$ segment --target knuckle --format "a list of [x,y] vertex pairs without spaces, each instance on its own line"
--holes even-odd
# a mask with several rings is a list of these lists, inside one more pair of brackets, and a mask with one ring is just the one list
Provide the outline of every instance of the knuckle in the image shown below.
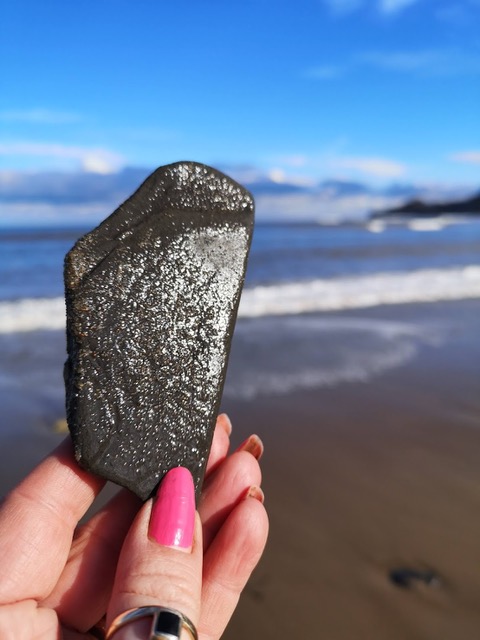
[[162,566],[160,572],[145,565],[140,566],[137,571],[130,573],[126,584],[120,595],[139,602],[139,598],[144,598],[148,603],[178,609],[190,616],[194,616],[198,609],[198,600],[200,592],[199,577],[185,565],[179,565],[174,559],[162,562]]

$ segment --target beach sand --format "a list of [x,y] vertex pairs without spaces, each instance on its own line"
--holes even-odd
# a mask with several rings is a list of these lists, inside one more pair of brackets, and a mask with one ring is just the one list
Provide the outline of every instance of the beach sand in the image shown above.
[[[265,444],[263,487],[272,527],[266,553],[241,599],[238,610],[224,636],[225,640],[305,638],[324,640],[454,640],[479,637],[480,628],[480,406],[480,300],[463,302],[385,307],[342,314],[346,318],[424,323],[427,327],[433,317],[444,329],[444,341],[423,346],[403,364],[368,379],[242,400],[227,395],[223,404],[234,425],[234,445],[252,432],[259,433]],[[3,493],[62,436],[51,433],[51,426],[61,410],[62,393],[54,392],[54,384],[42,394],[36,394],[26,403],[25,392],[1,391],[2,414],[0,428],[0,488]],[[433,572],[435,577],[430,584],[414,579],[408,587],[396,585],[389,576],[396,569]],[[62,347],[62,337],[52,337],[48,338]]]
[[[264,439],[263,486],[272,526],[267,551],[246,591],[224,639],[312,638],[322,640],[455,640],[480,636],[480,306],[478,302],[381,308],[354,314],[376,319],[449,318],[450,333],[445,345],[423,350],[411,361],[365,383],[347,383],[331,389],[314,390],[225,407],[242,436],[252,429]],[[415,579],[407,589],[392,582],[389,574],[397,568],[433,572],[436,577],[430,585]]]

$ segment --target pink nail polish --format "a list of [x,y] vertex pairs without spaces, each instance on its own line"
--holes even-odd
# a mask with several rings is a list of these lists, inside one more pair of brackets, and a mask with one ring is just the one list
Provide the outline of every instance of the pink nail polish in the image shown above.
[[168,472],[161,483],[152,510],[149,528],[149,536],[163,546],[186,549],[192,547],[195,517],[195,508],[194,485],[191,473],[185,467],[177,467]]

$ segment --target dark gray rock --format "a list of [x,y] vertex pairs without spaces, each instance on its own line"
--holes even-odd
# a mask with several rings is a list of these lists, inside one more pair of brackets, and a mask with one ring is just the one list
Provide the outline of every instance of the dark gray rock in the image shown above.
[[76,459],[84,468],[132,490],[143,499],[147,500],[170,467],[185,466],[193,473],[197,494],[201,487],[220,401],[253,228],[253,199],[245,189],[218,171],[196,163],[182,162],[157,169],[125,203],[95,229],[79,240],[65,258],[68,357],[65,367],[67,417],[74,444]]
[[417,584],[423,584],[430,587],[437,587],[441,586],[442,582],[439,576],[431,570],[406,568],[407,567],[401,567],[390,570],[389,577],[391,582],[397,586],[403,588],[408,589]]

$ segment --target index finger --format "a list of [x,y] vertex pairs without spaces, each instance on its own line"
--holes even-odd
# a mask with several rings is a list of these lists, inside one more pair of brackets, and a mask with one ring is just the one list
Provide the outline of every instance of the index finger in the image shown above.
[[80,469],[74,458],[71,442],[69,437],[35,469],[7,496],[0,511],[0,605],[25,599],[43,599],[52,591],[63,569],[68,556],[75,527],[105,484],[103,480]]

